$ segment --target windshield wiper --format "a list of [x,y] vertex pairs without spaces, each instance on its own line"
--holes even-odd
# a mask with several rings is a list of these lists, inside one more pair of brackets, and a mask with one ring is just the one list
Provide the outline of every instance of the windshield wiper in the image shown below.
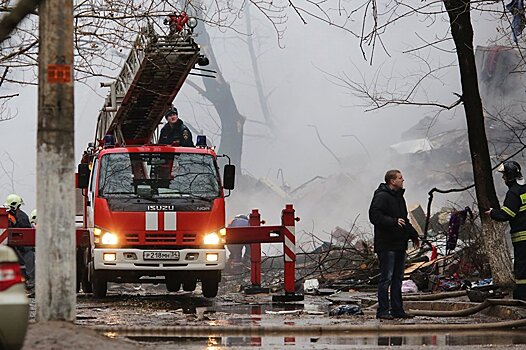
[[135,195],[135,193],[131,192],[104,192],[103,190],[103,196],[112,195]]
[[213,198],[211,198],[199,196],[195,194],[187,192],[172,191],[169,191],[165,192],[159,193],[159,195],[169,194],[173,194],[186,195],[190,197],[190,198],[204,200],[210,202],[214,201],[213,200]]
[[142,199],[147,200],[153,202],[158,202],[158,199],[157,198],[145,197],[139,197],[137,198],[139,202],[139,200],[144,200]]
[[158,202],[158,199],[149,197],[138,196],[137,197],[135,193],[131,192],[107,192],[103,194],[106,198],[109,195],[127,195],[132,197],[133,198],[128,197],[126,198],[141,200],[143,199],[149,201],[154,202]]

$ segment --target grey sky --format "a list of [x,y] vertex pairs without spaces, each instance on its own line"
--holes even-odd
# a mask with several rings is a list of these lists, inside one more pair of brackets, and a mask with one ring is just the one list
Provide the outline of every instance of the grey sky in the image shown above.
[[[401,52],[422,43],[416,38],[415,33],[432,41],[435,33],[443,34],[448,28],[446,21],[438,21],[430,27],[421,24],[417,26],[409,20],[391,27],[384,38],[389,50],[390,58],[377,47],[373,67],[364,61],[356,40],[349,34],[312,20],[305,26],[296,18],[290,16],[283,49],[278,48],[274,37],[259,41],[260,62],[266,90],[275,90],[269,99],[275,122],[280,130],[276,138],[256,138],[247,135],[268,133],[267,129],[250,122],[246,123],[242,167],[256,177],[267,177],[278,184],[276,177],[278,169],[282,169],[288,183],[294,188],[317,175],[329,176],[340,171],[336,161],[320,144],[310,124],[316,125],[326,144],[341,158],[355,157],[359,188],[351,208],[347,203],[338,203],[348,214],[347,218],[336,212],[341,221],[329,215],[334,225],[346,225],[358,214],[362,214],[363,224],[368,225],[362,211],[367,209],[372,192],[382,180],[386,169],[404,167],[397,159],[389,156],[387,149],[389,145],[400,141],[400,134],[426,116],[433,115],[430,109],[413,107],[400,107],[365,113],[360,100],[332,82],[325,72],[337,75],[344,71],[360,80],[358,72],[371,79],[379,68],[384,82],[390,75],[403,77],[418,68],[418,60]],[[36,88],[26,87],[16,91],[22,94],[13,101],[12,107],[17,113],[16,118],[0,123],[1,146],[0,159],[4,169],[0,169],[0,198],[4,199],[12,191],[24,197],[26,205],[23,209],[29,213],[36,205],[35,175],[36,119],[37,105]],[[253,84],[245,45],[230,31],[213,31],[214,49],[225,77],[230,83],[241,113],[251,119],[262,121]],[[93,140],[97,117],[107,91],[99,88],[97,82],[92,82],[93,90],[80,83],[75,86],[76,153],[78,161],[88,142]],[[183,120],[198,125],[206,130],[214,130],[217,117],[201,106],[202,101],[195,91],[185,86],[175,101]],[[428,95],[447,104],[455,101],[452,92],[461,93],[457,67],[453,67],[440,77],[441,82],[428,86]],[[487,38],[495,36],[495,26],[475,14],[474,19],[476,44],[486,44]],[[253,201],[266,210],[263,215],[275,224],[279,219],[280,203],[268,203],[262,198]],[[426,50],[422,54],[435,65],[456,62],[456,55]],[[324,203],[314,203],[318,209],[304,208],[303,213],[310,213],[310,218],[303,215],[300,208],[296,208],[306,230],[312,225],[314,213],[323,216]],[[427,198],[412,190],[411,183],[419,174],[404,173],[408,190],[408,202],[418,202],[424,206]],[[440,115],[453,125],[464,126],[463,111],[460,105],[456,110]],[[360,165],[359,156],[364,155],[363,148],[352,139],[341,137],[346,134],[355,134],[371,153],[372,163]],[[320,229],[330,229],[330,223],[324,222]],[[227,220],[237,213],[227,212]],[[191,77],[198,84],[201,78]],[[451,42],[442,46],[452,48]],[[404,84],[404,77],[397,83]]]

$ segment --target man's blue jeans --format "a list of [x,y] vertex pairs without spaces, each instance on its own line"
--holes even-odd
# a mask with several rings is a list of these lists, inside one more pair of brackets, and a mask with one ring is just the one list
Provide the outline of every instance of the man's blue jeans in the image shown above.
[[[380,269],[380,278],[378,284],[378,301],[377,316],[384,316],[390,314],[394,316],[399,316],[404,314],[402,299],[402,294],[401,290],[405,264],[405,251],[401,250],[395,251],[383,251],[377,253],[379,259]],[[389,296],[389,286],[391,291]]]

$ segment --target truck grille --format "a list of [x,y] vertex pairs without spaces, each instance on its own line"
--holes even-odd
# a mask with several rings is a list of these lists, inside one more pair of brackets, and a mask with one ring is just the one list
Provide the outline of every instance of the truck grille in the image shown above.
[[139,239],[138,234],[134,233],[128,233],[126,234],[125,235],[127,244],[128,243],[138,243],[139,241]]
[[195,242],[196,238],[196,234],[188,234],[188,233],[183,235],[183,241],[184,243],[188,243]]
[[135,244],[139,243],[154,244],[164,244],[162,243],[171,244],[187,244],[196,242],[197,233],[176,233],[178,234],[170,233],[155,233],[147,233],[143,234],[135,233],[125,233],[125,239],[127,244]]
[[145,242],[148,243],[160,243],[162,242],[175,243],[177,238],[176,234],[170,233],[146,233],[145,238]]

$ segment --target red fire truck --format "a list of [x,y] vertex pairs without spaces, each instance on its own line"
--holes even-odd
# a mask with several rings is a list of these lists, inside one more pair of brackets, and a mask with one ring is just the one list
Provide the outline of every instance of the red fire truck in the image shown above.
[[[295,292],[295,221],[299,221],[291,203],[282,211],[281,226],[261,226],[259,212],[255,208],[250,216],[250,227],[225,227],[225,190],[233,190],[235,170],[227,155],[217,155],[212,147],[208,147],[205,136],[197,136],[196,147],[181,147],[177,145],[158,145],[156,131],[163,117],[189,74],[208,75],[191,71],[208,62],[191,36],[192,28],[184,28],[163,36],[157,35],[152,28],[145,29],[138,36],[118,77],[114,82],[102,85],[111,88],[98,118],[95,141],[89,144],[78,167],[77,177],[79,218],[76,233],[76,249],[77,290],[103,297],[107,294],[108,282],[127,283],[164,283],[169,291],[194,291],[199,281],[204,297],[216,297],[226,258],[224,244],[251,244],[251,285],[246,292],[261,292],[261,243],[282,243],[284,251],[284,295],[274,295],[272,299],[280,302],[303,300],[303,296]],[[35,246],[35,229],[8,228],[7,211],[0,207],[0,244],[6,243],[12,246]],[[225,157],[223,175],[221,178],[218,157]],[[184,26],[195,25],[195,20],[189,21]]]
[[96,141],[89,145],[78,168],[77,187],[81,189],[83,197],[83,229],[87,232],[81,245],[77,265],[84,292],[91,292],[99,298],[107,294],[107,282],[164,283],[169,291],[177,291],[182,287],[186,291],[194,291],[200,281],[204,297],[215,297],[225,264],[225,189],[234,189],[234,165],[225,165],[222,182],[216,155],[213,148],[207,146],[205,137],[197,136],[196,148],[155,144],[156,131],[164,113],[168,109],[189,73],[203,58],[189,31],[183,31],[160,37],[150,28],[139,35],[120,74],[114,83],[104,85],[111,89],[98,119]]

